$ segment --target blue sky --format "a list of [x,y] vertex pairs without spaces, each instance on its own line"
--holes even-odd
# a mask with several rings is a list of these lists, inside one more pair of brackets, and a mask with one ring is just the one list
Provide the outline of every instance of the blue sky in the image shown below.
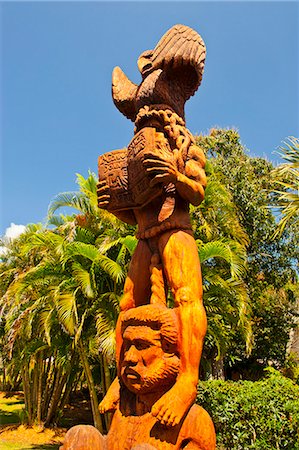
[[76,189],[76,172],[86,175],[89,169],[96,172],[98,154],[126,146],[132,137],[133,124],[118,112],[111,99],[111,71],[118,64],[135,83],[141,81],[136,62],[141,52],[154,46],[167,29],[178,22],[191,26],[201,34],[207,46],[207,61],[202,86],[186,107],[187,126],[194,133],[207,133],[210,128],[216,126],[237,128],[251,155],[267,157],[277,163],[278,157],[273,153],[287,136],[294,135],[299,136],[299,117],[298,28],[299,2],[117,2],[1,2],[2,35],[1,62],[1,110],[2,114],[1,165],[1,213],[0,236],[11,223],[24,224],[45,220],[49,202],[57,193]]

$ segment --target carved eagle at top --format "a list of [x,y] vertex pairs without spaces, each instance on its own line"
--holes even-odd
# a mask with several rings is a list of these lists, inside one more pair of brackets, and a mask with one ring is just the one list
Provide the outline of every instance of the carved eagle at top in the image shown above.
[[190,27],[182,25],[175,25],[165,33],[156,46],[154,50],[144,52],[139,56],[137,64],[142,77],[142,82],[138,85],[130,81],[129,79],[119,67],[115,67],[112,76],[112,94],[114,102],[119,111],[134,122],[139,109],[146,104],[162,103],[171,106],[178,114],[182,114],[184,104],[196,91],[201,83],[205,60],[206,52],[205,44],[199,34]]

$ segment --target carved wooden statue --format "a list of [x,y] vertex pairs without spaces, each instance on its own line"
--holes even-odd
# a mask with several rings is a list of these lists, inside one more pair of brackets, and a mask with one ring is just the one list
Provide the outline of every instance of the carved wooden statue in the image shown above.
[[[205,46],[200,36],[191,28],[177,24],[164,35],[153,51],[144,52],[138,59],[138,67],[143,78],[139,86],[132,83],[119,68],[115,68],[113,73],[112,90],[114,102],[121,112],[135,122],[135,135],[127,149],[109,153],[99,158],[98,206],[107,209],[125,222],[138,225],[138,244],[133,256],[128,276],[126,280],[117,329],[117,361],[122,347],[120,328],[123,313],[129,309],[149,303],[165,303],[168,287],[172,291],[175,306],[179,310],[181,367],[176,382],[170,391],[157,400],[152,409],[152,414],[163,424],[176,426],[195,400],[199,365],[206,328],[206,316],[202,301],[202,286],[200,265],[196,244],[193,237],[188,208],[190,203],[198,206],[203,199],[206,180],[204,169],[205,157],[201,149],[195,145],[194,138],[184,125],[184,106],[189,97],[195,93],[201,81],[205,57]],[[101,413],[114,409],[119,399],[119,388],[117,378],[100,406]]]
[[119,360],[120,380],[120,401],[116,408],[108,435],[104,437],[94,428],[87,425],[76,426],[69,430],[61,450],[177,450],[181,449],[190,450],[215,450],[215,432],[211,418],[203,408],[197,405],[191,406],[177,425],[169,427],[160,423],[151,413],[152,407],[162,395],[166,395],[176,382],[180,370],[181,360],[178,343],[179,313],[178,308],[170,309],[161,304],[150,305],[130,309],[123,314],[122,329],[123,345]]
[[[99,440],[99,449],[115,450],[148,449],[192,449],[215,450],[215,433],[210,417],[201,407],[193,405],[196,397],[199,365],[207,326],[206,316],[202,301],[202,284],[200,264],[189,215],[189,204],[199,205],[203,199],[206,180],[204,169],[205,161],[204,152],[196,145],[192,135],[185,126],[184,103],[194,94],[201,82],[205,58],[205,45],[200,36],[188,26],[176,25],[165,34],[153,50],[142,53],[137,62],[142,79],[139,86],[131,82],[118,66],[113,70],[112,92],[115,105],[124,115],[135,123],[134,137],[127,148],[104,154],[99,159],[98,205],[129,224],[137,224],[138,244],[132,259],[125,285],[116,332],[116,352],[118,375],[100,405],[101,413],[115,410],[110,431],[104,443]],[[174,309],[167,309],[166,302],[169,289],[173,295]],[[64,445],[63,449],[78,448]]]

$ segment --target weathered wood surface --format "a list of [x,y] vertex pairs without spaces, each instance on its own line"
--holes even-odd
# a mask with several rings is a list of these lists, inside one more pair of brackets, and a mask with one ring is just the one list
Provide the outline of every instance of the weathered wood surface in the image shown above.
[[[114,411],[111,428],[105,440],[100,442],[104,450],[148,450],[152,449],[175,450],[182,449],[215,450],[215,431],[209,415],[200,406],[194,405],[197,389],[198,371],[207,324],[206,315],[202,300],[202,284],[200,263],[189,216],[189,204],[198,205],[202,202],[206,185],[204,152],[196,144],[195,139],[185,125],[185,103],[201,84],[205,58],[205,44],[197,32],[183,25],[175,25],[163,36],[154,49],[141,53],[137,65],[143,79],[139,85],[132,83],[118,67],[114,69],[112,79],[112,94],[115,105],[125,116],[135,122],[134,136],[126,149],[107,153],[99,157],[98,205],[129,224],[137,224],[138,245],[132,258],[124,289],[116,331],[116,354],[118,374],[100,405],[100,412]],[[167,308],[166,301],[169,289],[173,295],[174,309]]]

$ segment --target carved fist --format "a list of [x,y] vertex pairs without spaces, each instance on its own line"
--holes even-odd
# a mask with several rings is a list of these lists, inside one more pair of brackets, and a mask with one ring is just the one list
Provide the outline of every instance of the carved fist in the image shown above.
[[110,199],[110,189],[106,180],[104,180],[98,182],[97,187],[98,207],[100,208],[107,209]]
[[170,183],[176,183],[178,178],[179,173],[173,162],[169,160],[167,161],[158,155],[152,154],[146,154],[143,163],[147,173],[151,179],[150,186],[152,187],[159,183],[166,185]]

